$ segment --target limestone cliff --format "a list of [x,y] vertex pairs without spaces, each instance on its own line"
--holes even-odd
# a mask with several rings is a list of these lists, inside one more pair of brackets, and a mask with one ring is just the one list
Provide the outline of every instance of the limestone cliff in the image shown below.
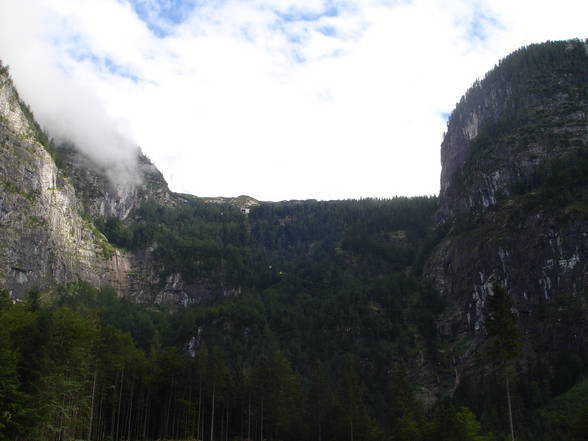
[[587,123],[586,112],[588,101],[585,78],[588,74],[586,44],[578,40],[535,45],[519,50],[506,58],[481,81],[477,81],[463,97],[451,115],[441,149],[442,165],[440,199],[442,221],[452,221],[461,216],[478,215],[497,203],[497,198],[510,195],[517,184],[530,178],[539,167],[575,149],[585,148]]
[[59,283],[83,280],[96,285],[109,284],[122,291],[127,289],[127,276],[129,262],[125,255],[114,249],[88,219],[81,217],[82,207],[71,182],[56,165],[49,151],[51,147],[46,137],[35,122],[28,108],[21,102],[9,76],[7,68],[0,68],[0,187],[0,283],[9,288],[14,297],[19,297],[29,290],[47,288]]
[[[540,44],[521,49],[508,57],[469,90],[451,115],[441,151],[442,161],[439,225],[447,233],[429,256],[425,272],[451,303],[439,326],[450,342],[456,370],[456,386],[463,367],[475,362],[476,353],[484,339],[485,305],[494,283],[503,284],[511,293],[527,339],[526,351],[555,351],[581,344],[588,335],[587,321],[585,317],[588,276],[588,120],[588,57],[586,44],[580,40]],[[575,319],[569,319],[574,314],[581,314]]]

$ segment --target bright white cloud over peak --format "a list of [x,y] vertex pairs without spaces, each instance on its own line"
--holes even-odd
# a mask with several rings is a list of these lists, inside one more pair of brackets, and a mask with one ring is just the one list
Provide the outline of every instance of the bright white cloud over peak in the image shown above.
[[588,10],[583,1],[496,1],[436,0],[388,1],[198,0],[0,0],[0,58],[10,65],[17,86],[43,124],[60,136],[71,138],[95,155],[116,158],[125,147],[139,144],[164,173],[173,190],[201,195],[236,195],[245,193],[261,199],[376,197],[437,193],[439,178],[439,149],[446,116],[470,84],[509,52],[522,45],[552,39],[585,38],[583,18]]

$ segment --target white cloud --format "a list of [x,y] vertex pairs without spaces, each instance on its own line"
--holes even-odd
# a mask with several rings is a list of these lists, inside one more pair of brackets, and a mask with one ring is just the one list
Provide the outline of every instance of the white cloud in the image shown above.
[[132,172],[136,159],[136,144],[129,138],[128,130],[120,119],[111,117],[107,110],[107,104],[94,91],[92,84],[103,84],[111,79],[89,62],[69,59],[66,51],[70,50],[72,43],[67,37],[70,33],[68,17],[56,16],[53,10],[42,7],[42,3],[26,0],[22,2],[0,3],[0,57],[11,66],[11,72],[20,94],[31,106],[38,120],[56,139],[73,142],[101,165],[110,168],[109,174],[120,185],[137,178]]
[[202,195],[235,195],[244,193],[266,200],[297,198],[329,198],[430,194],[438,192],[439,172],[439,147],[445,123],[442,113],[450,111],[470,84],[509,52],[524,44],[551,39],[583,37],[584,2],[503,1],[415,0],[411,2],[371,1],[341,1],[336,15],[322,13],[336,3],[317,0],[302,3],[285,0],[226,1],[214,6],[199,6],[180,24],[174,25],[155,7],[149,18],[166,31],[165,38],[156,36],[125,0],[27,0],[17,3],[0,0],[0,57],[11,65],[15,80],[41,120],[54,131],[77,133],[76,139],[98,155],[127,150],[116,144],[132,138],[156,162],[174,190]]

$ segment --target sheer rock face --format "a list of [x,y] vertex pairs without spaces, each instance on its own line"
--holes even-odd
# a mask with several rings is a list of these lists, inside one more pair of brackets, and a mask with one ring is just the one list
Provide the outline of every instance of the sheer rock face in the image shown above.
[[71,183],[57,167],[53,159],[40,142],[40,132],[27,109],[20,101],[6,70],[2,69],[0,73],[0,188],[0,273],[0,282],[9,288],[15,299],[33,289],[45,289],[60,283],[83,280],[98,286],[108,283],[120,291],[126,290],[128,285],[127,274],[130,264],[126,255],[113,249],[91,223],[81,216],[82,206]]
[[[172,193],[160,171],[143,155],[138,151],[136,163],[122,167],[116,164],[105,166],[97,163],[73,147],[62,144],[59,148],[60,159],[68,175],[72,180],[78,196],[82,201],[83,208],[91,219],[103,219],[116,218],[122,221],[132,218],[138,208],[146,202],[155,202],[164,206],[177,206],[183,204],[193,196]],[[135,303],[147,305],[158,305],[170,311],[212,298],[213,288],[204,280],[187,283],[179,273],[169,273],[157,258],[157,243],[147,244],[146,249],[125,253],[126,263],[128,267],[125,289],[119,292]],[[118,167],[120,173],[126,174],[125,179],[112,179],[108,176]]]
[[560,42],[552,44],[554,52],[562,52],[558,60],[537,60],[543,44],[520,50],[505,59],[481,81],[476,82],[461,100],[451,115],[441,149],[442,168],[440,197],[441,221],[452,221],[461,216],[478,215],[497,203],[497,198],[510,195],[514,186],[522,180],[528,179],[540,166],[572,150],[586,147],[588,97],[586,92],[587,68],[580,63],[587,63],[586,44],[579,42]]
[[[550,351],[572,346],[588,334],[588,324],[585,318],[562,324],[563,316],[570,312],[569,302],[586,295],[588,284],[588,207],[585,200],[557,203],[558,193],[568,191],[564,185],[553,189],[553,195],[543,198],[550,191],[544,187],[560,164],[568,164],[588,150],[588,59],[586,43],[574,41],[532,46],[514,53],[470,89],[455,109],[449,121],[441,152],[442,162],[439,226],[449,231],[429,256],[425,271],[426,276],[434,282],[451,304],[440,326],[442,333],[453,342],[456,372],[472,364],[484,336],[485,304],[495,282],[504,285],[512,295],[527,335],[540,335],[536,341]],[[559,302],[566,305],[542,319],[539,311],[551,308]],[[582,177],[574,193],[587,195],[586,180]]]
[[[187,282],[177,273],[164,277],[165,272],[154,255],[156,245],[143,251],[132,253],[117,249],[94,227],[93,220],[110,218],[127,219],[144,203],[149,201],[168,206],[183,204],[188,196],[171,193],[160,171],[137,149],[136,162],[132,164],[99,164],[71,145],[64,144],[56,147],[60,168],[41,142],[46,140],[27,107],[20,100],[6,69],[0,65],[0,285],[8,288],[14,298],[20,298],[33,289],[48,289],[63,283],[85,281],[95,286],[110,285],[120,294],[135,302],[150,305],[157,304],[172,309],[212,298],[213,288],[205,281]],[[111,175],[124,174],[124,179]]]

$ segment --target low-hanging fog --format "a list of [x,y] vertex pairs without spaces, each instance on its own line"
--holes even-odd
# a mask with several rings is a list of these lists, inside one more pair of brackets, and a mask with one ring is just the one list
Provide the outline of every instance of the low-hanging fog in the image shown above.
[[[80,84],[80,75],[72,76],[68,66],[60,63],[60,55],[48,41],[36,34],[46,28],[42,21],[48,19],[30,7],[28,1],[20,2],[1,2],[0,8],[0,39],[0,59],[10,67],[10,72],[21,98],[33,111],[36,119],[57,143],[66,142],[72,144],[100,167],[106,170],[107,175],[117,186],[138,183],[139,175],[136,171],[138,147],[127,134],[128,130],[120,119],[110,117],[107,107],[92,90],[91,84]],[[12,21],[8,19],[9,15],[2,13],[4,8],[11,8]],[[14,21],[15,9],[21,9],[16,15],[19,19]],[[89,82],[93,75],[87,75]]]

